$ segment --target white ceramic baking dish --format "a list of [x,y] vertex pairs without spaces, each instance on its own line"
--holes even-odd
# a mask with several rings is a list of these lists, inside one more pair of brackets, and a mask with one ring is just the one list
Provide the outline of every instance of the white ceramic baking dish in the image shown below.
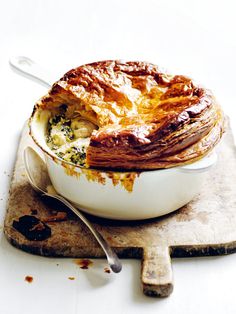
[[107,218],[123,220],[133,220],[146,219],[161,216],[176,210],[189,202],[198,194],[205,175],[210,168],[216,161],[216,153],[212,153],[208,156],[198,161],[186,166],[151,171],[135,172],[118,172],[94,170],[82,168],[66,162],[60,159],[52,153],[46,143],[45,136],[47,121],[47,115],[39,115],[36,111],[33,115],[30,121],[30,133],[38,147],[44,154],[49,174],[55,189],[60,194],[72,202],[81,209],[90,214]]
[[[91,170],[81,168],[62,161],[50,151],[45,141],[45,136],[47,121],[47,117],[43,116],[39,117],[36,111],[30,121],[30,132],[36,144],[44,155],[50,177],[56,190],[62,195],[82,209],[86,212],[98,216],[115,219],[126,220],[134,220],[151,218],[160,216],[171,212],[183,206],[193,199],[199,192],[204,178],[208,171],[216,162],[216,153],[212,153],[201,160],[187,166],[153,171],[145,171],[138,174],[135,172],[126,172],[122,173]],[[51,84],[54,80],[47,76],[52,72],[44,70],[32,60],[26,57],[18,56],[10,59],[10,64],[19,71],[40,82],[50,88]]]

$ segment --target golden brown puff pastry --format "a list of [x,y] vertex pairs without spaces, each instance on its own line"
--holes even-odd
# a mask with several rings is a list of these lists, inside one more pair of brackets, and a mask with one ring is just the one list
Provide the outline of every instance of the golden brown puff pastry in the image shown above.
[[97,168],[128,169],[140,170],[166,168],[190,163],[199,159],[213,149],[222,136],[224,119],[221,109],[209,91],[194,84],[190,78],[179,75],[170,75],[162,72],[157,66],[150,63],[144,62],[103,61],[84,65],[67,72],[59,81],[54,84],[49,92],[36,106],[38,108],[51,110],[64,104],[68,104],[67,117],[72,116],[76,113],[98,126],[97,130],[92,133],[87,151],[86,166]]

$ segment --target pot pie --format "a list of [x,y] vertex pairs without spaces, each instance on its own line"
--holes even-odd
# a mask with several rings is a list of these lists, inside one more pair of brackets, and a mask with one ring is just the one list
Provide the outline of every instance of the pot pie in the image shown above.
[[83,65],[68,72],[58,81],[54,84],[48,94],[39,100],[34,108],[33,115],[46,116],[47,124],[45,128],[45,139],[50,153],[68,162],[83,167],[128,170],[142,170],[166,168],[192,163],[208,154],[220,140],[224,129],[224,119],[222,111],[211,92],[195,84],[190,78],[180,75],[172,75],[162,72],[157,65],[145,62],[124,62],[116,61],[104,61]]

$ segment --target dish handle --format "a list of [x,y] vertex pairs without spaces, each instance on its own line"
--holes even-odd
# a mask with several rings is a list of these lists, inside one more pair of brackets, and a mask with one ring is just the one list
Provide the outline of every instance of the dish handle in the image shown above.
[[50,76],[50,72],[45,70],[39,65],[35,62],[29,58],[24,56],[14,56],[9,59],[9,62],[12,68],[22,75],[34,80],[42,84],[48,88],[52,85],[53,81]]

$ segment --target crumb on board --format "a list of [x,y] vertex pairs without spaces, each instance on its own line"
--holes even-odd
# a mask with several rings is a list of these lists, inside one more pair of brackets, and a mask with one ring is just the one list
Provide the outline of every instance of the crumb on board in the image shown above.
[[29,282],[27,283],[32,283],[33,281],[33,277],[28,275],[26,276],[25,277],[25,281]]
[[111,271],[109,267],[104,267],[104,272],[109,273],[111,273]]
[[44,222],[49,223],[58,222],[67,220],[67,213],[62,211],[58,211],[55,215],[52,215],[47,217],[43,219]]
[[87,259],[76,259],[78,260],[74,260],[74,263],[80,267],[82,269],[87,269],[94,264],[93,263],[91,260]]
[[68,277],[69,280],[75,280],[75,277]]

